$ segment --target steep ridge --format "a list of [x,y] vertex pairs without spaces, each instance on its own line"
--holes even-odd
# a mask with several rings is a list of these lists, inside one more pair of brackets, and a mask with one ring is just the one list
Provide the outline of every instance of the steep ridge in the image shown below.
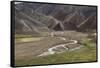
[[16,29],[16,33],[37,33],[41,34],[41,32],[45,32],[58,31],[73,30],[82,32],[85,31],[83,32],[94,30],[96,29],[96,7],[89,6],[91,7],[85,6],[79,6],[63,5],[49,4],[33,3],[18,3],[20,4],[16,4],[15,7],[16,11],[15,9],[15,19],[16,25],[15,23]]

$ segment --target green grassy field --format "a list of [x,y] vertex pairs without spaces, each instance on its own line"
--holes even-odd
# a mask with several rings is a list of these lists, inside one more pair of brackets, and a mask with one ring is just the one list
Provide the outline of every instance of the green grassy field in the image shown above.
[[50,55],[42,57],[32,57],[34,58],[29,60],[28,58],[27,58],[23,60],[16,60],[15,63],[16,66],[33,65],[48,64],[54,64],[61,63],[65,63],[80,62],[85,62],[96,61],[96,44],[93,42],[89,40],[88,41],[86,37],[85,39],[80,40],[80,44],[84,45],[84,47],[78,50],[72,51],[62,52],[64,53]]

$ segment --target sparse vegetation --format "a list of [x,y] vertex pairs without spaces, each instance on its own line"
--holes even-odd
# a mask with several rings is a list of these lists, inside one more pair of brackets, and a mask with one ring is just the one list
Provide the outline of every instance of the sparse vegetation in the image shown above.
[[84,38],[86,39],[82,39],[80,42],[80,44],[84,45],[86,47],[88,47],[86,48],[93,50],[91,49],[95,49],[96,45],[96,43],[92,42],[92,40],[88,38]]
[[43,57],[33,57],[33,59],[28,59],[20,60],[16,60],[16,66],[29,65],[33,65],[46,64],[50,64],[65,63],[80,62],[85,62],[96,61],[96,47],[95,43],[91,43],[93,42],[86,40],[88,39],[83,39],[80,41],[83,46],[84,44],[84,47],[78,50],[73,51],[69,51],[62,53],[58,54],[50,55]]
[[[50,64],[64,63],[81,62],[86,62],[95,61],[97,60],[96,55],[96,43],[97,39],[95,34],[97,29],[96,17],[97,7],[81,6],[82,5],[78,6],[71,5],[73,6],[67,5],[60,5],[54,4],[56,5],[51,4],[33,3],[23,3],[15,4],[14,2],[15,6],[15,28],[15,43],[14,47],[15,51],[15,57],[14,55],[15,61],[15,65],[18,66],[31,65]],[[55,53],[53,51],[53,50],[49,48],[52,48],[59,45],[63,46],[63,52],[57,53],[57,48],[58,47],[54,48],[56,51]],[[46,52],[47,53],[49,52],[53,52],[53,55],[47,54],[47,56],[37,56]],[[62,48],[58,48],[58,52],[60,49]],[[77,48],[79,49],[74,49]],[[64,46],[65,45],[67,46]],[[71,50],[72,49],[74,50]]]
[[22,38],[29,38],[34,37],[32,35],[28,35],[20,34],[15,34],[15,38],[17,39]]

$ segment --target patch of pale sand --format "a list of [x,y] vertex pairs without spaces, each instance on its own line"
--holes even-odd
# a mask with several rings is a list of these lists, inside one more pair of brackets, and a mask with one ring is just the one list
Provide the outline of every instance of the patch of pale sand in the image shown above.
[[40,38],[37,37],[35,38],[23,38],[19,39],[19,42],[30,42],[35,41],[39,41],[43,39],[43,37],[38,37]]

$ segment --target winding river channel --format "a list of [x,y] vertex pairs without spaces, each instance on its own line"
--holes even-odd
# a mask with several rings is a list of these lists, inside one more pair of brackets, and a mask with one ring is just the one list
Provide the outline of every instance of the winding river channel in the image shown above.
[[[38,55],[38,57],[43,56],[45,56],[57,53],[61,53],[67,51],[72,51],[78,49],[80,49],[82,46],[79,44],[78,43],[78,41],[76,40],[69,40],[68,43],[60,44],[54,46],[50,48],[45,52],[41,53],[43,54]],[[62,37],[58,37],[61,39],[65,41],[66,41],[66,38]],[[80,46],[76,46],[77,44]],[[73,46],[74,46],[74,47],[73,48]]]

